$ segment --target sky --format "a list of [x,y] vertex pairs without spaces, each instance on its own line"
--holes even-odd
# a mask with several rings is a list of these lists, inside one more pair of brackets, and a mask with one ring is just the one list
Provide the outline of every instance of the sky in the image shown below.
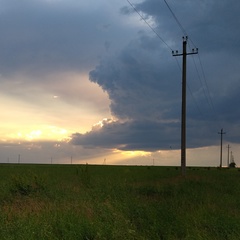
[[240,111],[238,105],[240,101],[240,57],[240,33],[238,29],[240,22],[240,2],[232,0],[215,1],[211,0],[182,1],[172,0],[100,0],[96,1],[90,0],[0,0],[0,124],[0,163],[80,163],[103,164],[180,165],[181,131],[181,96],[182,58],[172,56],[172,50],[182,52],[182,36],[188,36],[187,51],[198,48],[198,54],[187,56],[187,165],[218,166],[220,153],[220,132],[223,128],[223,165],[227,165],[228,145],[238,166],[240,153]]

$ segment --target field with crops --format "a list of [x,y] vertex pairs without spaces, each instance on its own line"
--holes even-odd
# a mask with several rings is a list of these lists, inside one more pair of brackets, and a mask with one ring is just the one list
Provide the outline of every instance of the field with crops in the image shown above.
[[199,168],[193,167],[187,169],[186,177],[182,177],[180,168],[174,167],[142,166],[51,165],[0,164],[0,239],[12,239],[67,240],[74,239],[95,240],[134,239],[138,240],[180,239],[198,240],[219,239],[240,240],[240,171],[235,169]]

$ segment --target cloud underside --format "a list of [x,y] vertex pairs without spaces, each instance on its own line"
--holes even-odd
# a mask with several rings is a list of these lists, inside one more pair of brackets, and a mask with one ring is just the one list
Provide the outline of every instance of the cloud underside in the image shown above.
[[[180,138],[181,130],[179,122],[175,123],[163,123],[151,121],[128,121],[124,122],[114,121],[115,122],[110,121],[108,122],[106,121],[101,127],[94,129],[84,134],[76,133],[72,135],[71,143],[74,145],[79,145],[83,146],[87,148],[92,148],[96,147],[100,148],[115,149],[127,151],[132,151],[136,150],[145,151],[151,151],[149,152],[160,150],[178,149],[181,147]],[[203,138],[206,139],[208,128],[205,127],[198,130],[195,137],[193,136],[193,132],[188,134],[189,138],[191,134],[191,141],[188,141],[188,147],[191,148],[207,146],[210,144],[215,145],[216,143],[214,138],[202,141]],[[194,127],[190,130],[194,131]]]
[[[76,145],[80,145],[91,148],[92,147],[99,147],[116,149],[123,150],[134,150],[155,151],[161,148],[168,149],[171,147],[176,148],[177,147],[175,137],[179,130],[177,124],[168,125],[165,129],[162,124],[158,124],[155,122],[144,122],[128,121],[123,123],[113,122],[105,124],[99,129],[91,131],[85,134],[78,133],[74,134],[71,142]],[[172,147],[168,145],[169,141],[173,143]],[[164,141],[163,135],[168,137]]]

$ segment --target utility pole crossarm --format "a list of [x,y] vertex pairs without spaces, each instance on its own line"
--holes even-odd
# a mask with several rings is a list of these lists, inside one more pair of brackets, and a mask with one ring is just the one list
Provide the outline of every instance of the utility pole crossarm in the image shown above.
[[[181,53],[178,52],[178,50],[174,51],[173,49],[172,54],[172,56],[180,56],[189,55],[198,54],[198,48],[194,48],[193,47],[192,52],[187,53],[186,50],[184,54],[184,51]],[[184,41],[186,45],[187,43],[188,37],[186,36],[187,37],[183,37],[183,43],[184,45]]]
[[187,37],[183,37],[183,49],[182,53],[178,53],[178,51],[172,51],[172,55],[175,56],[182,56],[182,111],[181,118],[182,116],[181,133],[181,167],[182,175],[185,176],[186,174],[186,71],[187,55],[199,54],[198,53],[198,48],[192,49],[192,52],[187,53],[187,43],[188,37],[186,36]]
[[[188,53],[187,53],[184,55],[189,55],[198,54],[198,48],[194,48],[193,50],[192,48],[192,52]],[[174,51],[172,51],[172,56],[183,56],[184,54],[185,53],[178,53],[178,50]]]

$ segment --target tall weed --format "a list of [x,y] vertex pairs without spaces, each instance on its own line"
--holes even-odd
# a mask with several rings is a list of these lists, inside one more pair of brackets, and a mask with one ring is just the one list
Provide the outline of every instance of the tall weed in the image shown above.
[[42,192],[44,191],[46,187],[43,179],[39,176],[31,172],[27,172],[29,173],[18,175],[20,174],[17,174],[12,176],[10,182],[10,192],[13,194],[17,194],[25,196],[27,196],[35,193]]

